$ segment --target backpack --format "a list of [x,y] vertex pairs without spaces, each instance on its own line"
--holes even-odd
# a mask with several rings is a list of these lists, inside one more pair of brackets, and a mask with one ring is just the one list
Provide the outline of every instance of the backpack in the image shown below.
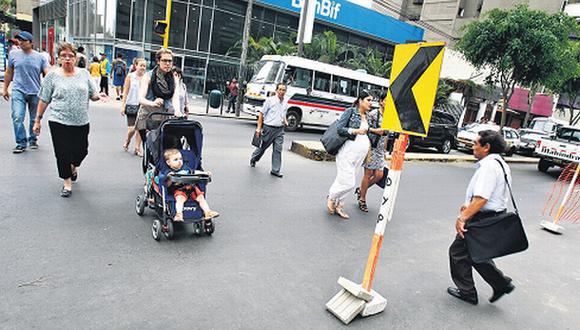
[[123,63],[118,63],[115,65],[115,69],[114,72],[116,76],[123,76],[125,72],[125,70],[123,68]]
[[77,67],[82,68],[86,68],[86,60],[85,56],[80,56],[78,60]]

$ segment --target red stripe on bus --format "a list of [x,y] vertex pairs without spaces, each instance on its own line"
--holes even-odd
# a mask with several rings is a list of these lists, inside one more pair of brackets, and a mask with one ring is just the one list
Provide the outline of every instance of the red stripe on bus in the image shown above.
[[343,107],[339,107],[321,104],[312,103],[308,102],[297,101],[293,100],[289,100],[287,104],[299,105],[303,106],[314,107],[338,111],[343,111],[347,108]]

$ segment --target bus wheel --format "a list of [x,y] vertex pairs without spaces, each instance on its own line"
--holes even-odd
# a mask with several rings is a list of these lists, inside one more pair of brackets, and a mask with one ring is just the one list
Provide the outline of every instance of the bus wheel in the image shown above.
[[287,117],[288,125],[285,130],[291,131],[293,132],[298,130],[300,128],[301,116],[299,110],[295,109],[289,109],[287,113]]

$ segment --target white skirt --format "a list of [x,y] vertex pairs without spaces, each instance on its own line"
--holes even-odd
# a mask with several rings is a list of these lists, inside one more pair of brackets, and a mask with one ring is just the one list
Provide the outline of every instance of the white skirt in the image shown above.
[[354,188],[356,184],[356,176],[358,172],[362,167],[362,164],[369,150],[370,142],[367,135],[357,135],[355,140],[347,140],[339,151],[336,157],[337,175],[332,185],[329,190],[329,198],[339,203],[343,201],[346,197]]

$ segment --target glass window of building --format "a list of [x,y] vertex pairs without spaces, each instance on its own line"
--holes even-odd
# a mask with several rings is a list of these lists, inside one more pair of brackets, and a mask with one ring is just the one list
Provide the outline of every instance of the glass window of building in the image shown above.
[[263,37],[267,37],[268,38],[273,37],[274,28],[273,24],[266,23],[259,21],[253,20],[251,24],[250,31],[251,36],[256,40],[258,40]]
[[213,7],[214,5],[214,4],[213,0],[203,0],[203,5],[210,7]]
[[222,55],[230,55],[232,50],[237,43],[242,40],[242,36],[244,21],[244,17],[242,16],[227,13],[216,10],[213,27],[212,41],[211,52]]
[[107,0],[96,0],[97,5],[96,26],[96,37],[101,39],[104,35],[105,17],[105,1]]
[[258,20],[269,23],[274,24],[275,22],[275,17],[276,15],[274,11],[263,7],[255,6],[254,5],[252,12],[252,18]]
[[211,28],[212,20],[212,9],[203,7],[202,11],[201,22],[201,29],[200,33],[198,49],[201,51],[209,51],[209,44]]
[[245,15],[246,7],[246,3],[242,1],[238,0],[215,0],[215,6],[220,9],[231,12],[236,13],[241,15]]
[[123,39],[129,39],[129,35],[131,12],[131,4],[132,0],[117,0],[117,11],[116,16],[117,14],[116,25],[116,38]]
[[133,23],[131,27],[131,40],[136,41],[143,41],[143,22],[146,20],[144,11],[145,9],[145,1],[134,1],[132,11],[132,19]]
[[198,40],[199,19],[200,13],[200,7],[196,5],[189,5],[188,29],[186,39],[186,48],[192,50],[197,50]]
[[188,92],[191,93],[200,95],[203,94],[204,89],[206,60],[192,57],[186,56],[184,61],[183,72],[184,83],[186,84]]
[[282,13],[277,13],[276,18],[276,26],[290,29],[297,30],[298,28],[298,17],[293,16]]
[[87,12],[88,10],[87,23],[87,36],[93,38],[95,37],[95,21],[96,5],[96,1],[94,0],[88,0],[87,5],[88,7]]
[[145,42],[147,42],[159,45],[163,45],[163,38],[153,33],[153,25],[155,20],[161,20],[165,19],[166,14],[165,10],[166,6],[166,0],[148,0],[146,13],[147,13],[145,33]]
[[185,33],[187,10],[187,4],[179,2],[172,2],[172,8],[171,21],[169,35],[169,46],[174,47],[180,48],[184,48]]
[[318,72],[315,72],[314,89],[320,91],[329,92],[330,90],[330,84],[331,78],[330,74]]
[[106,1],[106,5],[105,12],[106,10],[105,19],[105,37],[108,38],[113,38],[114,36],[116,13],[116,0],[103,0]]
[[216,61],[210,60],[208,64],[206,83],[206,92],[216,89],[224,91],[226,87],[225,83],[233,78],[237,76],[238,70],[238,64],[227,63]]
[[73,13],[74,21],[73,30],[74,36],[79,36],[80,34],[80,15],[79,11],[80,7],[79,3],[74,3],[73,6]]
[[87,21],[88,19],[87,5],[87,1],[85,0],[79,3],[80,7],[79,12],[80,16],[79,19],[80,23],[80,27],[79,36],[84,37],[88,37]]

